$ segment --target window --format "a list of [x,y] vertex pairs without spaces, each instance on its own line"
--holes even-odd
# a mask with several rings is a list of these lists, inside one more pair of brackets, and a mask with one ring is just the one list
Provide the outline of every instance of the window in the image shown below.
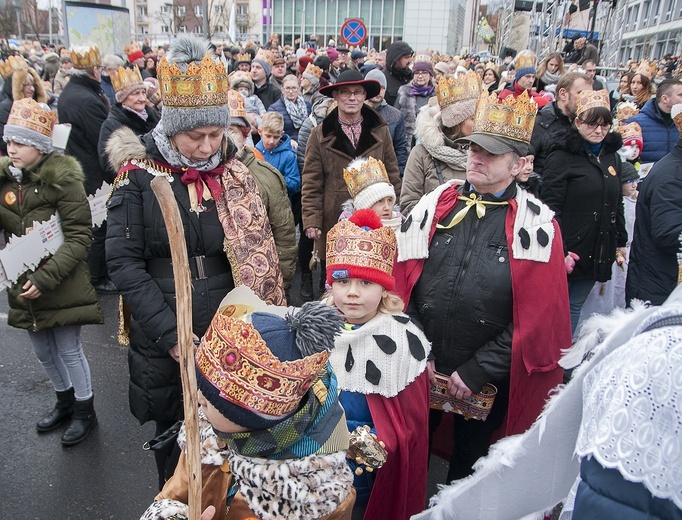
[[216,28],[216,32],[219,33],[225,33],[225,29],[223,25],[217,25]]
[[148,32],[148,27],[146,26],[138,26],[138,31],[136,31],[140,34],[147,34]]
[[202,31],[202,27],[198,25],[195,25],[193,29],[193,32],[197,34],[200,34]]
[[650,10],[651,2],[648,1],[642,4],[642,20],[640,25],[640,29],[641,28],[647,27],[649,14]]
[[161,13],[165,14],[169,14],[170,13],[172,9],[172,5],[170,4],[165,4],[161,6]]
[[176,7],[176,11],[178,16],[184,16],[186,13],[186,6],[182,5]]
[[222,14],[223,10],[223,6],[221,5],[215,5],[214,8],[214,13],[217,14]]
[[248,32],[248,25],[244,24],[237,24],[237,32],[240,34],[247,34]]
[[170,33],[170,27],[167,25],[162,25],[161,27],[161,31],[164,33]]
[[628,31],[631,23],[632,21],[633,7],[629,7],[627,12],[627,16],[625,26],[625,31]]
[[145,6],[138,6],[137,9],[137,15],[140,16],[147,16],[148,12],[147,11],[147,7]]
[[249,5],[247,4],[238,4],[240,3],[236,4],[236,14],[239,15],[248,15],[248,11]]
[[195,5],[194,8],[194,13],[196,17],[202,17],[203,15],[203,9],[202,5]]
[[653,0],[651,14],[653,17],[652,25],[656,25],[658,23],[660,11],[660,0]]
[[178,28],[178,32],[182,33],[186,33],[187,31],[187,27],[184,25],[180,25]]

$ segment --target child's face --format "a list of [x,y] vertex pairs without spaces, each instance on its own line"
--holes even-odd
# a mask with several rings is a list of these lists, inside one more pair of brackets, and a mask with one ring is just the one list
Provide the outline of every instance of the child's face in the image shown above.
[[533,168],[534,156],[529,154],[526,158],[526,165],[522,171],[521,171],[517,177],[517,182],[527,182],[528,179],[533,172]]
[[386,196],[371,206],[371,208],[374,212],[378,214],[381,219],[391,219],[393,212],[394,198],[390,196]]
[[237,88],[237,91],[245,97],[249,97],[251,95],[249,90],[248,87],[242,86],[241,86]]
[[618,152],[623,160],[627,160],[631,161],[636,159],[640,154],[640,150],[638,145],[634,143],[630,143],[632,144],[622,146],[622,147]]
[[277,147],[282,136],[284,132],[274,132],[268,129],[260,129],[259,131],[263,144],[264,148],[268,150],[272,150]]
[[354,278],[345,278],[347,279],[335,280],[332,284],[332,295],[334,303],[343,314],[348,322],[352,324],[364,324],[378,314],[379,305],[382,299],[387,293],[383,286],[376,283],[365,280]]
[[237,424],[231,421],[224,416],[208,401],[200,390],[198,390],[198,401],[206,417],[216,430],[226,433],[239,433],[248,431],[248,429]]
[[624,197],[629,197],[636,200],[638,194],[637,189],[638,183],[637,179],[636,181],[632,181],[626,182],[622,184],[622,193]]
[[7,151],[13,165],[18,168],[24,168],[29,167],[37,162],[43,154],[43,153],[32,146],[28,145],[24,145],[10,141],[7,144]]

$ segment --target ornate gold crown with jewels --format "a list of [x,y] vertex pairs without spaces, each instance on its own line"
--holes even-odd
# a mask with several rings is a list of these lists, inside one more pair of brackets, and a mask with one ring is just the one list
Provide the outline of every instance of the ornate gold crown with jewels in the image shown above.
[[251,62],[251,54],[249,53],[237,53],[235,57],[236,62]]
[[228,92],[228,105],[230,112],[230,117],[237,117],[246,118],[247,112],[246,114],[244,98],[237,90],[231,89]]
[[273,53],[268,50],[262,49],[262,48],[257,51],[257,52],[254,58],[260,60],[265,61],[271,68],[274,63],[274,58]]
[[638,114],[639,110],[637,106],[632,102],[622,102],[618,104],[617,109],[616,115],[616,119],[620,121],[625,121],[630,118]]
[[432,57],[431,53],[429,51],[423,50],[425,51],[419,51],[419,52],[415,54],[413,61],[415,63],[420,62],[424,62],[431,63],[433,58]]
[[626,142],[633,139],[637,139],[641,141],[643,137],[642,129],[638,123],[633,122],[631,123],[623,124],[619,125],[617,130],[621,135],[623,141]]
[[609,93],[605,88],[600,90],[584,90],[579,93],[576,104],[576,112],[578,116],[592,108],[605,108],[610,110],[610,104]]
[[57,112],[44,108],[32,98],[25,98],[14,102],[6,124],[11,125],[20,126],[39,133],[51,139],[54,126],[57,122]]
[[136,85],[143,86],[143,79],[137,66],[133,66],[132,69],[119,66],[117,70],[110,76],[111,82],[115,92],[118,92]]
[[71,49],[71,58],[73,66],[76,69],[83,70],[101,66],[101,57],[100,52],[97,46],[91,47],[77,47]]
[[360,159],[352,162],[348,167],[343,169],[343,174],[349,193],[353,199],[363,190],[372,185],[380,182],[390,184],[389,178],[383,162],[370,156],[367,160]]
[[313,63],[309,63],[303,73],[319,79],[322,75],[323,72],[321,68],[312,64]]
[[5,61],[0,61],[0,75],[5,79],[16,70],[23,69],[28,69],[28,65],[25,60],[21,57],[17,56],[11,56]]
[[164,55],[157,69],[157,75],[160,85],[164,106],[179,108],[189,108],[219,106],[225,105],[228,101],[227,93],[229,89],[228,77],[224,66],[215,62],[207,53],[198,66],[194,61],[189,65],[183,74],[177,64],[170,65]]
[[436,93],[438,102],[441,110],[456,103],[478,99],[481,92],[481,85],[479,77],[475,72],[471,70],[458,78],[442,76],[439,81],[436,87]]
[[641,60],[641,62],[635,72],[635,74],[640,74],[646,76],[650,79],[653,79],[656,75],[658,69],[658,65],[657,61],[651,62],[647,59]]
[[489,94],[483,93],[478,100],[474,117],[473,133],[478,133],[498,136],[529,144],[538,108],[536,103],[528,96],[528,91],[524,90],[524,92],[516,98],[510,95],[499,101],[495,93]]

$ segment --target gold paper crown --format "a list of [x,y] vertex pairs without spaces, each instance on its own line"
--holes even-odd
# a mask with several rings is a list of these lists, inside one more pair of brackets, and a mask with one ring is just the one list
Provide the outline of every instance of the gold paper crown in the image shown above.
[[110,79],[115,92],[118,92],[136,85],[143,86],[143,79],[138,67],[134,66],[132,69],[119,66],[117,70],[111,75]]
[[420,51],[419,53],[415,54],[414,59],[414,63],[420,62],[424,62],[431,63],[432,61],[432,57],[430,52],[426,51]]
[[579,93],[576,104],[576,114],[579,116],[587,110],[594,108],[605,108],[610,110],[609,92],[605,89],[600,90],[584,90]]
[[71,59],[74,68],[81,70],[93,68],[101,65],[101,59],[100,52],[97,46],[83,48],[86,49],[82,53],[77,51],[76,49],[71,49]]
[[242,408],[259,413],[277,417],[285,415],[295,410],[317,376],[326,365],[329,355],[326,350],[298,360],[283,362],[274,356],[257,330],[250,323],[227,316],[220,312],[215,315],[196,353],[196,364],[201,374],[219,390],[221,398]]
[[327,266],[352,266],[362,269],[377,270],[391,277],[393,270],[393,266],[396,247],[396,239],[394,231],[388,226],[365,230],[349,220],[342,220],[333,227],[327,235],[326,252]]
[[267,50],[261,48],[257,52],[254,58],[254,60],[258,59],[259,60],[265,61],[270,67],[272,67],[274,63],[274,58],[271,52]]
[[352,162],[348,167],[343,169],[343,174],[346,185],[352,198],[355,198],[358,194],[371,185],[379,183],[385,183],[390,184],[389,178],[383,162],[370,156],[367,160],[357,160]]
[[38,102],[31,98],[25,98],[20,100],[14,101],[6,124],[20,126],[39,133],[51,139],[54,126],[57,121],[57,116],[56,112],[42,108]]
[[635,72],[635,74],[640,74],[652,79],[655,77],[658,69],[658,65],[656,61],[652,62],[644,58],[641,62]]
[[616,119],[620,121],[625,121],[631,117],[639,113],[639,109],[635,103],[631,102],[623,102],[618,105],[616,116]]
[[239,53],[235,56],[236,62],[251,62],[252,57],[250,53]]
[[625,142],[632,139],[636,139],[641,141],[643,138],[642,130],[639,124],[635,122],[619,125],[617,132],[620,133],[623,140]]
[[444,76],[441,77],[436,87],[436,92],[438,103],[442,110],[456,103],[477,99],[480,95],[481,91],[481,84],[480,79],[476,73],[471,70],[457,78]]
[[486,63],[485,70],[486,70],[490,69],[496,71],[494,72],[499,73],[499,68],[496,64],[491,61],[489,61]]
[[141,48],[139,44],[136,42],[132,42],[134,43],[125,46],[124,49],[125,54],[128,55],[132,54],[133,52],[140,51],[141,53]]
[[314,77],[319,79],[321,76],[323,71],[320,67],[316,66],[311,63],[309,63],[303,73]]
[[0,61],[0,75],[5,79],[16,70],[24,69],[28,69],[28,65],[24,59],[18,56],[11,56],[5,61]]
[[229,89],[228,78],[224,66],[215,62],[207,53],[198,66],[195,62],[190,63],[185,72],[182,72],[176,63],[170,64],[164,56],[157,68],[157,75],[160,85],[164,106],[180,108],[190,108],[222,106],[228,102],[227,93]]
[[530,68],[535,68],[536,60],[536,56],[532,51],[528,50],[524,50],[518,53],[514,61],[514,67],[517,71],[521,69]]
[[239,117],[246,118],[246,112],[245,108],[244,97],[237,91],[232,89],[227,92],[228,101],[228,105],[231,117]]
[[534,100],[529,97],[528,91],[524,90],[524,92],[516,98],[509,96],[500,101],[495,93],[488,95],[487,91],[481,95],[477,103],[474,118],[473,132],[477,133],[497,136],[529,144],[538,108]]

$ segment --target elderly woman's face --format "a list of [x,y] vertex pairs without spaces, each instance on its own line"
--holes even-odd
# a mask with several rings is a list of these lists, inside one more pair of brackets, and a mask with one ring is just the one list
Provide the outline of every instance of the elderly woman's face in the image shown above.
[[144,111],[146,105],[147,99],[147,94],[145,86],[141,86],[136,88],[123,100],[122,105],[127,107],[135,111],[140,112]]
[[223,140],[224,134],[224,129],[220,126],[207,126],[180,133],[173,136],[171,138],[180,153],[192,162],[198,162],[205,161],[218,151]]

